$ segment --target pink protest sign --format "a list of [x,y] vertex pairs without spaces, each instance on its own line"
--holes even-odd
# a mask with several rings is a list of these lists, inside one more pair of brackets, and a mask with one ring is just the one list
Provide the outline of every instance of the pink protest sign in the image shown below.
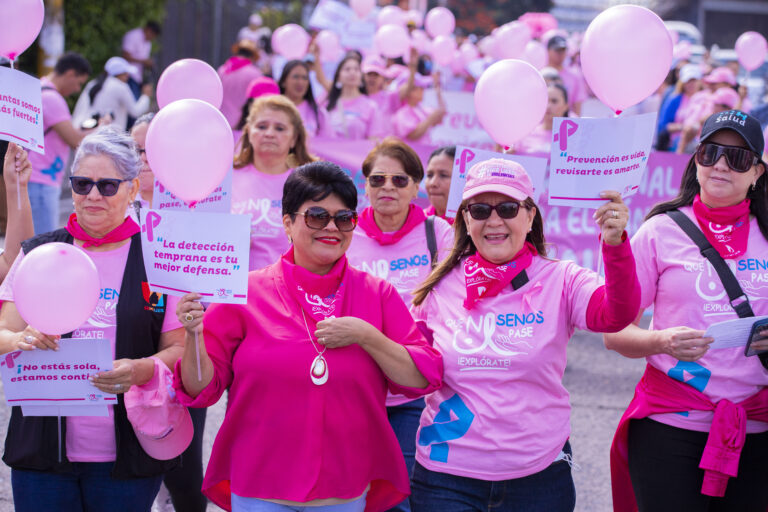
[[16,143],[28,149],[41,154],[45,154],[42,106],[41,87],[40,80],[17,70],[0,67],[0,139]]

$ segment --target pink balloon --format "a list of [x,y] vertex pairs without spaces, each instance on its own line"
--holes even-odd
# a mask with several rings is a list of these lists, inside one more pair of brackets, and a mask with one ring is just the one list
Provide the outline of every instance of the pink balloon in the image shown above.
[[494,58],[501,60],[502,59],[519,58],[522,54],[528,41],[531,39],[531,31],[527,25],[519,21],[515,21],[501,26],[494,36],[495,40],[493,54]]
[[172,103],[163,108],[153,119],[146,136],[146,154],[150,165],[157,179],[175,195],[187,202],[198,201],[208,196],[221,182],[232,165],[233,155],[232,132],[228,122],[221,112],[208,103],[195,99],[184,99]]
[[218,109],[221,105],[223,98],[223,88],[219,75],[210,65],[203,61],[195,59],[183,59],[175,62],[166,68],[159,79],[156,92],[158,105],[161,109],[172,102],[182,99],[195,98],[209,103]]
[[441,66],[445,66],[450,64],[454,56],[454,52],[456,51],[456,43],[452,36],[441,35],[434,38],[432,42],[431,51],[432,60],[437,64]]
[[406,28],[399,25],[388,24],[380,27],[377,31],[374,37],[374,43],[376,47],[383,56],[390,58],[394,58],[402,56],[407,53],[410,47],[411,41]]
[[474,94],[474,101],[478,119],[483,127],[497,143],[510,146],[530,133],[541,121],[546,110],[548,99],[546,83],[539,72],[527,62],[509,59],[496,62],[483,72],[478,81]]
[[0,55],[13,61],[35,41],[41,29],[44,17],[44,9],[43,0],[14,0],[9,2],[3,2],[0,8]]
[[534,40],[532,40],[527,43],[521,59],[529,63],[539,70],[546,66],[548,62],[548,55],[546,47],[541,42]]
[[481,53],[486,56],[491,56],[495,47],[495,36],[491,35],[485,37],[479,41],[477,46]]
[[692,49],[690,41],[682,41],[673,46],[673,59],[678,60],[689,60],[692,54]]
[[768,54],[768,43],[765,37],[758,32],[750,31],[740,35],[735,44],[735,50],[741,65],[748,71],[752,71],[760,67],[765,61]]
[[405,27],[407,22],[406,13],[397,6],[389,5],[382,8],[379,12],[377,18],[377,23],[378,27],[382,27],[386,25],[396,25]]
[[478,59],[480,56],[479,52],[477,48],[473,43],[469,41],[465,41],[460,45],[459,50],[461,58],[463,65],[466,65],[473,61]]
[[280,54],[279,46],[280,42],[280,35],[283,31],[287,25],[281,25],[274,30],[271,36],[271,46],[274,53]]
[[421,27],[423,25],[424,17],[423,13],[418,10],[412,9],[406,12],[406,19],[407,23],[411,23],[417,27]]
[[376,0],[350,0],[349,3],[350,6],[359,18],[363,19],[368,16],[375,6]]
[[288,24],[283,26],[276,38],[277,42],[277,52],[282,56],[288,60],[299,59],[303,58],[306,54],[310,43],[310,37],[304,28],[296,24]]
[[581,49],[581,60],[584,77],[595,94],[601,101],[616,111],[621,111],[640,102],[655,92],[667,76],[672,60],[672,40],[666,27],[660,18],[649,9],[633,5],[618,5],[605,10],[592,21],[585,32]]
[[430,39],[424,31],[419,29],[415,29],[410,33],[411,39],[411,46],[416,49],[420,53],[428,53],[430,46]]
[[447,36],[452,34],[455,28],[455,17],[451,11],[444,7],[435,7],[428,12],[425,21],[425,27],[427,32],[431,37],[435,38],[439,36]]
[[20,315],[28,325],[46,334],[59,335],[71,332],[86,322],[95,309],[98,302],[100,290],[100,281],[97,268],[86,252],[71,244],[54,242],[39,246],[24,256],[17,269],[13,284],[13,293],[15,305]]
[[342,51],[339,35],[330,30],[321,30],[315,39],[315,42],[319,49],[319,57],[322,62],[332,62],[337,60],[341,57]]
[[558,26],[558,22],[556,18],[549,13],[543,12],[527,12],[518,18],[518,20],[526,24],[530,29],[533,37],[538,37],[550,30],[556,29]]
[[460,50],[456,48],[450,62],[450,69],[454,75],[458,75],[462,73],[465,65],[463,56]]

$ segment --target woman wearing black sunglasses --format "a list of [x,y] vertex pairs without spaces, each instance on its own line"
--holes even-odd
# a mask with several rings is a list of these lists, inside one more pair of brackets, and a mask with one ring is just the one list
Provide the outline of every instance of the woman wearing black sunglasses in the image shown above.
[[[749,304],[754,315],[768,315],[768,192],[763,154],[764,141],[758,120],[740,111],[733,110],[710,115],[702,129],[701,143],[687,165],[676,199],[655,205],[632,240],[642,291],[641,308],[653,307],[653,328],[639,328],[640,317],[622,332],[605,336],[606,346],[630,358],[646,357],[648,365],[634,397],[618,428],[611,456],[615,509],[662,512],[675,510],[724,511],[765,511],[768,506],[768,468],[764,457],[768,450],[768,374],[758,357],[745,357],[746,332],[738,346],[716,348],[704,333],[710,325],[738,318],[737,310]],[[717,271],[687,234],[665,213],[679,209],[704,236],[734,275],[744,295],[731,303]]]
[[[401,501],[408,493],[408,475],[384,407],[387,389],[416,398],[434,390],[441,384],[442,362],[437,352],[428,345],[393,286],[349,265],[345,255],[357,223],[357,193],[353,182],[336,164],[317,162],[298,167],[285,183],[282,200],[283,226],[293,245],[273,265],[250,273],[247,305],[214,304],[204,315],[197,295],[186,295],[176,311],[187,329],[187,340],[193,340],[177,368],[175,387],[182,402],[194,407],[213,405],[228,388],[228,409],[216,440],[202,489],[218,506],[235,511],[287,511],[322,505],[325,512],[381,511]],[[199,354],[195,354],[194,334],[206,339]],[[198,381],[198,356],[203,378]]]
[[417,437],[416,464],[412,479],[411,508],[416,512],[482,511],[567,512],[574,510],[575,492],[571,475],[570,420],[569,396],[562,383],[568,341],[576,328],[602,332],[618,331],[628,325],[637,313],[640,293],[632,254],[624,229],[628,220],[628,210],[617,192],[603,192],[608,202],[596,211],[593,218],[600,227],[606,277],[604,286],[598,275],[571,262],[547,259],[542,216],[532,198],[534,186],[521,165],[497,158],[478,163],[469,170],[461,204],[454,226],[455,236],[452,250],[414,294],[413,317],[432,334],[434,345],[443,355],[445,371],[443,388],[428,396]]
[[83,138],[74,158],[71,180],[75,213],[71,215],[66,228],[35,236],[22,244],[23,250],[0,289],[3,305],[0,314],[0,353],[14,350],[57,349],[60,337],[40,332],[21,318],[13,302],[14,272],[26,253],[45,243],[60,242],[73,244],[87,252],[99,271],[101,289],[98,305],[87,322],[64,337],[100,339],[111,345],[115,369],[96,374],[92,382],[98,392],[118,394],[118,401],[105,417],[68,417],[61,420],[60,431],[57,416],[24,417],[19,407],[13,408],[5,446],[4,462],[12,468],[12,482],[16,511],[50,510],[100,510],[149,511],[160,486],[163,473],[175,466],[179,460],[163,461],[154,459],[144,452],[127,418],[123,396],[131,387],[145,385],[153,376],[155,363],[149,356],[158,356],[170,369],[183,353],[184,331],[173,312],[178,300],[149,290],[141,249],[139,226],[125,214],[138,191],[138,174],[141,164],[131,137],[107,127]]

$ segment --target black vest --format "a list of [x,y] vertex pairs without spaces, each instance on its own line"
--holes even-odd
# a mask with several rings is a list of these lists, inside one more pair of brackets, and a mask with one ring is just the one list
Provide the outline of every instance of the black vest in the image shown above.
[[[120,290],[116,313],[117,321],[115,359],[138,359],[157,354],[167,300],[166,295],[145,298],[143,289],[147,280],[142,254],[140,233],[131,238],[129,253]],[[66,456],[66,421],[61,422],[61,447],[58,441],[58,417],[45,417],[23,416],[20,407],[13,406],[6,439],[3,460],[8,466],[17,469],[60,472],[71,471],[71,465]],[[142,449],[127,417],[123,394],[118,394],[118,401],[113,410],[116,442],[116,460],[111,476],[122,479],[146,477],[159,475],[176,466],[179,459],[160,461],[150,457]],[[73,243],[73,237],[64,229],[60,229],[36,236],[21,243],[25,254],[40,245],[53,242]],[[62,337],[71,338],[71,332]]]

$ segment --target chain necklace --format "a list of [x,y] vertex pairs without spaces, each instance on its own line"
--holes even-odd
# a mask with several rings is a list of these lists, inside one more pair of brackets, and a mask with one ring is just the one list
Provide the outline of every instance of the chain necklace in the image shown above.
[[310,342],[317,355],[313,360],[310,369],[310,377],[313,383],[319,386],[325,384],[328,379],[329,373],[327,361],[323,355],[327,348],[326,346],[323,346],[322,350],[318,350],[316,345],[309,330],[304,309],[300,307],[306,331]]

